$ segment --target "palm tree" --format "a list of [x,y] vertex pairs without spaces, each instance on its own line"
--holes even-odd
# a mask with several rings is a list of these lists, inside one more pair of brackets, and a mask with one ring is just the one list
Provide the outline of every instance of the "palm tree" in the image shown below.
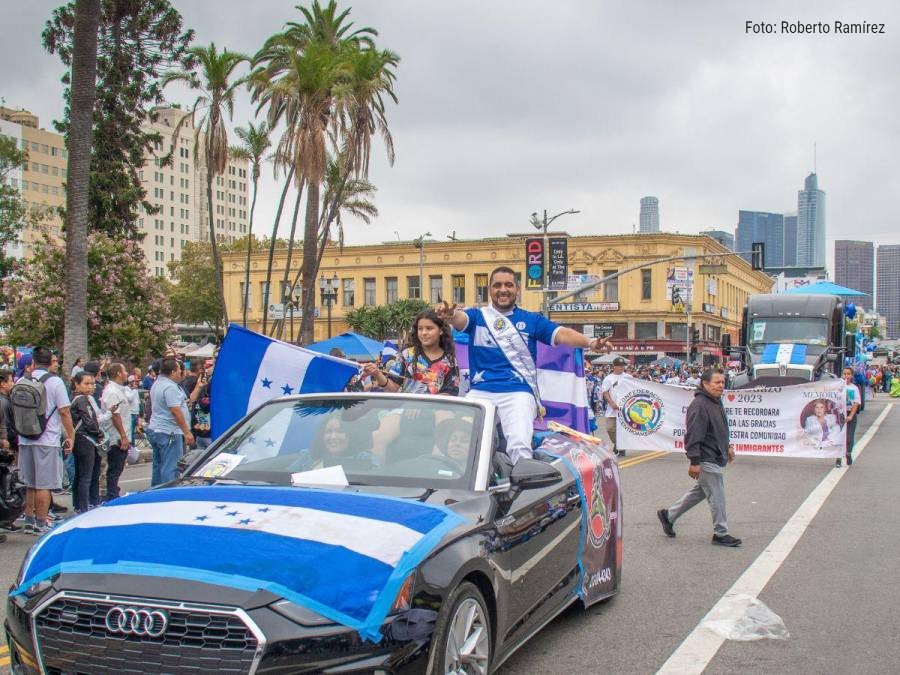
[[247,251],[245,269],[244,294],[242,301],[242,325],[246,328],[250,283],[250,266],[253,238],[254,215],[258,192],[258,183],[265,154],[271,145],[267,123],[263,121],[256,127],[249,121],[246,128],[241,127],[235,128],[235,133],[242,140],[242,145],[232,147],[230,151],[233,158],[249,161],[251,165],[251,175],[253,187],[253,194],[251,202],[249,221],[249,229],[247,239]]
[[75,23],[73,40],[70,121],[67,143],[68,151],[66,221],[66,289],[63,354],[65,363],[74,363],[76,358],[88,356],[87,307],[87,272],[88,262],[87,239],[93,116],[96,87],[97,53],[98,32],[101,10],[100,0],[76,0]]
[[[343,146],[350,151],[337,153],[346,160],[343,183],[351,174],[358,175],[368,168],[369,139],[376,129],[386,133],[381,92],[387,92],[396,100],[391,89],[393,75],[390,69],[398,60],[394,54],[375,50],[373,38],[378,33],[369,27],[350,32],[353,24],[346,21],[350,10],[338,14],[336,2],[331,1],[324,9],[315,1],[310,9],[299,8],[306,20],[302,23],[288,23],[284,32],[270,38],[254,60],[263,66],[255,97],[269,107],[269,121],[285,118],[287,128],[279,148],[294,159],[298,186],[305,186],[307,194],[301,274],[303,283],[303,310],[300,336],[303,343],[312,341],[315,279],[320,258],[320,235],[324,244],[343,186],[334,191],[334,200],[320,211],[320,186],[325,176],[329,143],[337,150]],[[357,71],[368,72],[362,64],[381,63],[374,85],[368,77],[370,88],[362,87]],[[362,57],[363,51],[380,54],[380,58]],[[387,133],[389,156],[393,160],[392,144]]]
[[[213,208],[212,189],[213,178],[225,172],[229,154],[226,120],[232,118],[236,91],[247,82],[247,76],[234,78],[235,70],[241,64],[250,60],[246,55],[224,49],[219,53],[214,42],[209,45],[190,48],[188,52],[196,62],[196,71],[180,71],[167,74],[163,81],[164,86],[172,81],[182,81],[199,93],[189,115],[185,115],[176,127],[172,137],[177,139],[182,125],[189,119],[195,130],[194,139],[194,162],[199,167],[201,154],[206,166],[207,200],[211,248],[218,292],[222,302],[225,325],[228,325],[227,307],[225,303],[222,262],[218,249]],[[194,121],[198,111],[202,116],[199,124]]]

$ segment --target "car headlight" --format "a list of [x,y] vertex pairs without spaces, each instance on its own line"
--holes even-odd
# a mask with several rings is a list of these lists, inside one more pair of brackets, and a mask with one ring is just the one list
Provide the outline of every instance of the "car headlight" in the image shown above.
[[393,614],[409,610],[411,608],[413,585],[414,587],[415,572],[412,572],[404,581],[399,590],[389,613]]

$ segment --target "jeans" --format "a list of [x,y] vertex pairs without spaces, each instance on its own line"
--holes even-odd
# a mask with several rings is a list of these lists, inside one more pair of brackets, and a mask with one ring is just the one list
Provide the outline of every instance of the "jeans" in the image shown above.
[[100,504],[99,486],[100,460],[96,447],[88,440],[76,437],[75,447],[71,455],[74,459],[75,473],[72,487],[73,503],[74,509],[78,512],[84,512],[92,507]]
[[64,455],[64,462],[63,462],[65,473],[65,478],[64,485],[70,488],[74,485],[76,472],[74,453],[71,453],[67,456]]
[[151,487],[174,480],[178,477],[177,461],[182,457],[184,450],[184,438],[182,434],[162,433],[147,429],[146,436],[152,447],[152,466]]
[[848,464],[852,464],[852,453],[855,443],[855,434],[857,423],[857,419],[855,415],[846,425],[846,460]]
[[109,501],[119,497],[119,487],[118,482],[126,464],[127,450],[123,450],[119,445],[111,445],[107,455],[108,460],[106,478],[106,500]]

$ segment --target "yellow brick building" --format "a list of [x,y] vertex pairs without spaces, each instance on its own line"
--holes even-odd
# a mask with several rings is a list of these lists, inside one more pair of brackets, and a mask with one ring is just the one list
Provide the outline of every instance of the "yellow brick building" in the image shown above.
[[[674,311],[668,279],[674,270],[693,269],[693,324],[701,333],[700,351],[718,359],[721,335],[728,332],[737,343],[743,307],[749,294],[770,292],[772,280],[735,255],[716,261],[725,264],[725,272],[713,275],[700,274],[699,262],[678,260],[627,273],[617,280],[582,297],[551,306],[551,319],[591,335],[611,335],[617,351],[635,356],[638,362],[685,351],[686,324],[684,311]],[[387,304],[399,299],[421,297],[435,304],[439,298],[467,306],[486,304],[489,271],[502,264],[511,267],[521,275],[525,273],[525,234],[505,237],[454,241],[425,241],[422,251],[412,241],[326,248],[319,275],[338,279],[337,299],[332,309],[332,334],[348,329],[343,317],[348,310],[363,306]],[[568,237],[568,274],[598,277],[665,257],[729,253],[721,244],[706,236],[658,233],[629,235]],[[244,254],[234,253],[224,256],[224,278],[229,320],[240,321],[245,262]],[[248,328],[261,330],[267,251],[254,251],[251,263]],[[320,300],[317,283],[315,339],[326,339],[328,331],[327,313]],[[282,281],[287,250],[276,250],[271,287],[276,288]],[[541,306],[541,292],[522,290],[521,307],[537,311]],[[290,277],[292,281],[300,267],[299,251],[295,251]],[[295,312],[293,334],[298,333],[300,318]],[[271,303],[281,303],[282,294],[272,293]],[[288,325],[282,336],[292,334]]]

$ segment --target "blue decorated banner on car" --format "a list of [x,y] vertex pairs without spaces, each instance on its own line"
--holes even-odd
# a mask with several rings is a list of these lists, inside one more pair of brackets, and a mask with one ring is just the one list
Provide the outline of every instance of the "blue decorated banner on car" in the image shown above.
[[220,486],[163,489],[133,494],[71,519],[41,539],[30,552],[14,593],[22,593],[33,584],[61,573],[127,574],[184,579],[255,591],[263,588],[357,631],[365,638],[377,642],[381,637],[379,629],[406,578],[449,531],[463,521],[458,515],[443,507],[387,497],[295,488]]

